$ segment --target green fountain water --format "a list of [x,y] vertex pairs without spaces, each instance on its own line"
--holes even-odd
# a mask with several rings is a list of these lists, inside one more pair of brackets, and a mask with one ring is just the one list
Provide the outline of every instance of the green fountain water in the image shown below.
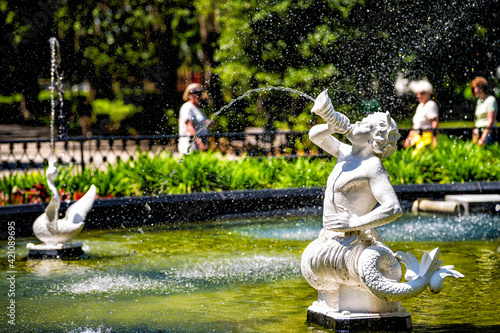
[[[306,323],[306,310],[318,293],[307,284],[300,272],[301,252],[320,230],[321,217],[254,220],[243,220],[173,226],[159,226],[83,232],[79,238],[86,246],[87,258],[72,261],[50,260],[17,260],[15,287],[16,314],[15,325],[9,325],[6,310],[9,300],[2,296],[0,332],[9,332],[324,332],[319,326]],[[403,304],[412,314],[414,332],[497,332],[500,326],[497,314],[500,304],[499,252],[500,220],[499,216],[439,217],[420,217],[408,215],[395,222],[379,229],[386,243],[395,250],[410,250],[418,257],[427,249],[440,246],[443,262],[452,262],[467,278],[459,280],[448,279],[442,292],[436,296],[429,291]],[[3,277],[0,284],[3,291],[8,290],[6,252],[2,251]],[[17,256],[25,256],[27,240],[18,239],[16,245]],[[2,241],[2,249],[7,249],[7,241]]]

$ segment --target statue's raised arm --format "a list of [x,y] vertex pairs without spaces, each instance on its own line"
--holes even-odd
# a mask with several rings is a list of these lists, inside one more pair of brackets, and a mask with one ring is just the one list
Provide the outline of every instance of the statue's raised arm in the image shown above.
[[[389,156],[396,150],[396,143],[400,136],[397,125],[388,113],[375,113],[368,116],[361,121],[352,125],[346,116],[335,111],[326,90],[317,97],[312,112],[322,117],[328,123],[314,126],[310,131],[309,136],[312,141],[327,152],[337,157],[337,162],[328,180],[325,196],[323,222],[325,229],[340,231],[346,231],[377,227],[391,222],[403,214],[401,208],[386,171],[380,160]],[[334,133],[345,134],[353,146],[342,143],[332,135]],[[378,207],[373,209],[379,203]]]
[[327,152],[336,157],[337,157],[340,146],[343,145],[339,140],[330,134],[336,133],[343,134],[350,130],[351,125],[349,119],[344,115],[335,111],[326,90],[325,90],[316,98],[315,103],[311,111],[311,112],[316,114],[323,118],[328,123],[314,126],[309,133],[310,140]]

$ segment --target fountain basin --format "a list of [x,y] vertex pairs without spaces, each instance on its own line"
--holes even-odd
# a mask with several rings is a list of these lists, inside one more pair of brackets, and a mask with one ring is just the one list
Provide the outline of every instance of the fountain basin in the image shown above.
[[[16,239],[15,286],[16,322],[12,327],[2,315],[0,330],[15,332],[37,331],[42,332],[168,332],[324,332],[323,328],[306,322],[306,310],[318,293],[306,283],[300,272],[300,258],[303,250],[317,235],[321,227],[321,217],[287,217],[289,218],[244,219],[143,227],[134,226],[104,230],[87,230],[78,237],[85,245],[86,258],[78,260],[21,260],[27,253],[26,245],[32,238]],[[411,250],[417,257],[430,248],[440,246],[442,259],[455,265],[467,278],[459,280],[446,280],[443,292],[437,296],[428,291],[402,305],[412,314],[413,332],[469,332],[473,331],[496,332],[500,326],[497,312],[500,307],[498,270],[500,263],[499,247],[500,217],[483,215],[463,217],[443,216],[417,216],[409,214],[379,230],[386,243],[395,250]],[[9,287],[9,281],[5,277],[0,282],[2,291]],[[9,298],[1,298],[2,312],[7,308]],[[7,247],[7,241],[1,241],[2,248]],[[6,258],[6,251],[2,251],[2,259]]]

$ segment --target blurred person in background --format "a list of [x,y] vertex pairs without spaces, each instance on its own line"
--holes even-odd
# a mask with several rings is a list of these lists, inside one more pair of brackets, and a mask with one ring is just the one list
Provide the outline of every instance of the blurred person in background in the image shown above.
[[[208,128],[204,128],[208,123],[209,121],[199,107],[201,100],[206,98],[205,90],[201,84],[196,83],[192,83],[188,85],[183,94],[183,100],[186,102],[182,106],[179,113],[179,134],[178,149],[180,153],[185,155],[189,154],[195,150],[200,150],[204,151],[208,149],[206,143],[201,136],[210,134]],[[196,135],[195,141],[191,138]]]
[[431,144],[435,147],[437,145],[439,118],[438,106],[436,102],[431,99],[431,94],[433,89],[431,84],[427,80],[411,81],[408,88],[416,95],[419,105],[417,106],[415,114],[412,120],[413,126],[404,143],[405,148],[415,146],[414,154],[415,154],[426,146]]
[[473,142],[477,143],[480,146],[487,144],[492,144],[497,141],[497,134],[495,130],[497,126],[496,115],[497,117],[498,107],[497,102],[494,96],[492,95],[488,85],[488,81],[483,77],[475,77],[472,81],[470,86],[473,98],[477,98],[477,102],[475,112],[475,127],[473,131]]

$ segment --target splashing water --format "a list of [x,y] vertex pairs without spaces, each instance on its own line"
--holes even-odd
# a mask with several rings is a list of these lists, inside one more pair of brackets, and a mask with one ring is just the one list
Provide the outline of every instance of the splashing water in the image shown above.
[[[267,87],[252,89],[248,91],[242,95],[232,100],[226,105],[213,114],[207,124],[198,130],[191,140],[191,143],[188,148],[188,154],[190,151],[191,145],[195,140],[200,132],[209,127],[213,122],[215,117],[231,107],[232,105],[241,100],[254,93],[264,92],[268,92],[274,90],[293,93],[297,94],[302,97],[306,98],[313,102],[316,100],[309,95],[305,93],[291,88],[279,86],[267,86]],[[158,194],[159,195],[163,194],[165,185],[168,183],[169,179],[173,177],[175,173],[174,169],[170,174],[168,178],[163,182]],[[181,158],[178,163],[182,164],[184,158]]]
[[95,330],[90,327],[82,327],[74,329],[75,330],[68,331],[68,333],[111,333],[112,331],[112,329],[110,328],[106,328],[102,326],[100,326]]
[[[385,242],[430,241],[444,242],[453,241],[494,240],[500,237],[500,216],[494,215],[467,215],[463,216],[445,215],[422,215],[404,214],[402,217],[391,223],[377,228]],[[281,240],[292,240],[311,241],[316,239],[322,228],[322,216],[317,216],[313,218],[299,219],[294,223],[287,222],[278,224],[266,223],[259,224],[257,229],[252,225],[246,225],[235,228],[237,232],[247,237],[280,239]]]
[[471,215],[459,216],[435,215],[420,215],[416,217],[411,215],[405,215],[393,223],[377,228],[385,241],[428,241],[430,240],[442,242],[451,241],[461,241],[482,240],[497,239],[500,235],[500,216]]
[[[173,177],[176,171],[174,170],[172,170],[167,179],[163,182],[159,191],[158,190],[158,195],[159,195],[163,194],[164,188],[167,183],[168,183],[169,179]],[[182,164],[182,163],[184,159],[182,157],[178,162],[178,164]],[[188,150],[188,152],[190,148],[189,146]]]
[[[248,91],[242,95],[232,100],[225,106],[220,109],[215,113],[212,116],[207,124],[199,130],[197,132],[193,137],[191,142],[194,142],[198,134],[203,130],[207,128],[212,124],[215,117],[224,111],[228,109],[235,103],[243,99],[253,93],[264,92],[268,92],[274,90],[289,92],[295,93],[312,101],[314,103],[315,99],[309,95],[303,92],[290,88],[279,86],[267,86],[267,87],[252,89]],[[189,145],[188,152],[191,147]]]
[[58,99],[59,113],[58,117],[61,118],[63,117],[63,101],[62,76],[59,75],[58,68],[60,64],[61,60],[60,51],[60,47],[59,43],[55,37],[51,37],[49,40],[51,51],[51,83],[50,87],[51,97],[51,116],[50,129],[51,151],[51,155],[54,156],[55,144],[55,110],[56,108],[55,93],[57,93]]
[[149,272],[147,276],[143,274],[138,276],[132,273],[114,273],[98,274],[82,279],[78,276],[64,283],[54,284],[52,288],[48,288],[50,293],[84,294],[101,293],[124,293],[129,294],[137,292],[157,292],[169,295],[177,293],[188,293],[197,290],[209,289],[219,285],[238,283],[253,283],[263,281],[272,281],[300,275],[300,264],[293,256],[265,255],[255,255],[255,256],[236,258],[225,258],[217,260],[212,259],[207,261],[191,262],[181,266],[168,268],[159,272]]

